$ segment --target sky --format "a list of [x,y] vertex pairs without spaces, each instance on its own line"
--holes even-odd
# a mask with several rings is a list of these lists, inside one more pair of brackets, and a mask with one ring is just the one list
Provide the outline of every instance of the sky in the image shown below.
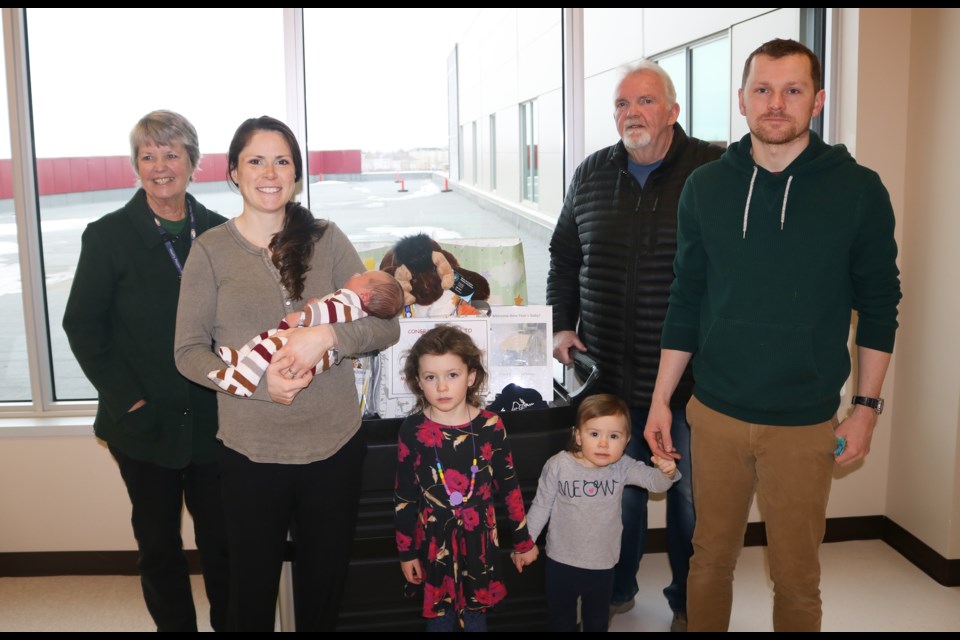
[[[319,120],[320,148],[347,149],[359,139],[364,149],[384,150],[422,146],[446,147],[448,139],[447,88],[447,62],[458,38],[462,36],[479,9],[435,8],[407,8],[363,9],[306,9],[305,29],[308,36],[305,43],[306,68],[308,76],[308,127],[312,139],[315,134],[313,120]],[[320,82],[311,82],[314,69],[319,69]],[[355,126],[343,126],[354,121]]]
[[[278,8],[186,9],[55,9],[27,9],[30,78],[35,120],[35,149],[38,157],[74,157],[129,154],[128,132],[142,115],[160,107],[180,112],[197,127],[202,153],[225,153],[234,130],[245,118],[268,114],[286,120],[286,62],[283,49],[284,13]],[[478,12],[476,8],[304,9],[307,118],[310,149],[390,150],[402,148],[447,146],[447,58]],[[9,157],[9,131],[0,126],[0,157]],[[4,99],[0,111],[6,123],[7,103]]]

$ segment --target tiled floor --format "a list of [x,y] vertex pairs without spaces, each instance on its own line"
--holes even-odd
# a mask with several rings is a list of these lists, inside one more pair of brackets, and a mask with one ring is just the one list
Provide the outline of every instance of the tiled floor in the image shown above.
[[[960,631],[960,587],[947,588],[938,584],[881,541],[856,541],[823,545],[821,556],[823,571],[824,631],[897,631]],[[0,578],[0,632],[23,631],[151,631],[155,630],[143,604],[138,578],[125,576]],[[767,575],[764,548],[751,546],[743,551],[735,576],[731,631],[771,631],[772,593]],[[666,632],[672,616],[660,591],[669,578],[666,554],[652,554],[644,558],[639,575],[641,587],[635,608],[614,618],[610,631]],[[210,631],[200,577],[193,577],[201,631]]]
[[[822,630],[839,632],[858,631],[908,632],[913,631],[960,631],[960,587],[944,588],[880,540],[824,544],[821,550],[823,617]],[[772,587],[768,577],[765,548],[749,547],[743,550],[735,575],[733,607],[729,631],[772,631]],[[643,559],[639,573],[640,587],[636,606],[629,612],[615,616],[609,631],[668,631],[673,616],[660,590],[670,581],[666,554],[654,554]]]

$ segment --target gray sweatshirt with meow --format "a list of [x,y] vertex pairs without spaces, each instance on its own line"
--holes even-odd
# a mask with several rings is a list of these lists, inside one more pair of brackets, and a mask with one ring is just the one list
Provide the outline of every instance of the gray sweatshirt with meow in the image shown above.
[[555,561],[578,568],[604,570],[612,568],[619,559],[622,528],[621,501],[624,485],[636,485],[657,493],[667,491],[681,476],[678,470],[672,479],[656,469],[625,455],[615,463],[602,467],[589,468],[580,464],[570,452],[563,451],[551,457],[545,464],[540,476],[537,493],[527,515],[527,523],[531,537],[536,540],[549,521],[546,543],[546,554]]

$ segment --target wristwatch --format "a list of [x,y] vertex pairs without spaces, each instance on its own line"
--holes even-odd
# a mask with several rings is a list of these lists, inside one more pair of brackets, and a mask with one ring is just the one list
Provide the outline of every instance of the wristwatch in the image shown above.
[[881,398],[873,398],[862,396],[854,396],[852,399],[852,404],[856,405],[857,404],[866,406],[872,408],[878,416],[882,413],[884,405],[884,400]]

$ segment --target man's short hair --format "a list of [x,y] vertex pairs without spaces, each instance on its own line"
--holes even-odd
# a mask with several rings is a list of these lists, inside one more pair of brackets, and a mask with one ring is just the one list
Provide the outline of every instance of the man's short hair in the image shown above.
[[745,88],[752,60],[758,55],[764,55],[774,59],[778,59],[792,55],[803,55],[809,59],[812,79],[815,93],[820,91],[822,85],[820,61],[814,52],[805,45],[792,39],[773,39],[763,44],[752,52],[746,60],[743,70],[741,88]]
[[622,75],[615,89],[614,102],[617,99],[620,87],[624,79],[632,75],[643,72],[650,72],[654,73],[660,77],[664,86],[667,102],[667,108],[671,108],[677,102],[676,97],[676,90],[673,82],[667,71],[657,63],[646,59],[644,59],[629,65],[625,65],[622,69]]

